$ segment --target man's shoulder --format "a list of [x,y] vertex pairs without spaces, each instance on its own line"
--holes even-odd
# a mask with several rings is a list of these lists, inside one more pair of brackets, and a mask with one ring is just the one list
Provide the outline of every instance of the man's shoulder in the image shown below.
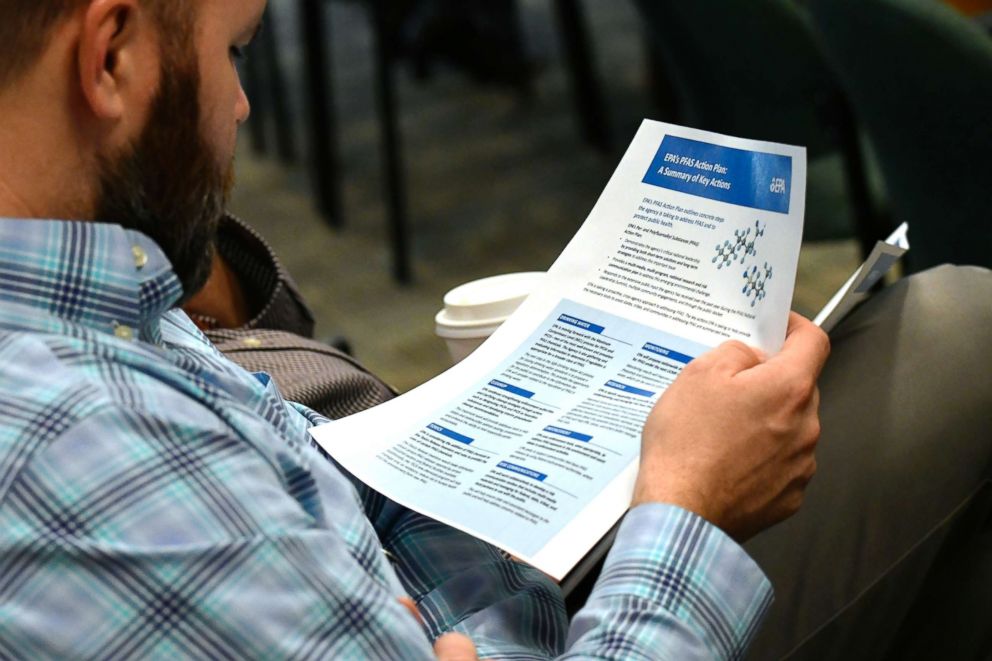
[[144,421],[152,420],[189,427],[222,428],[215,415],[197,399],[189,387],[187,374],[164,357],[161,351],[135,343],[131,345],[97,333],[64,334],[31,330],[2,329],[0,335],[0,473],[5,463],[11,471],[66,435],[86,429],[85,435],[97,435],[90,422],[98,418],[102,425],[115,424],[123,428],[139,426]]
[[56,406],[61,418],[71,414],[76,404],[86,401],[109,403],[113,400],[113,392],[105,386],[114,378],[101,367],[113,362],[108,354],[102,355],[93,344],[84,338],[65,336],[47,332],[3,329],[0,333],[0,389],[7,405],[0,411],[0,425],[8,430],[13,420],[25,420],[32,416],[30,411]]
[[[77,504],[126,495],[129,506],[107,519],[109,527],[94,524],[89,532],[112,537],[112,526],[144,531],[140,508],[161,508],[162,516],[178,505],[193,513],[208,510],[219,497],[224,508],[240,511],[250,502],[264,520],[280,521],[304,515],[293,510],[291,498],[271,498],[282,488],[282,475],[275,451],[282,446],[272,439],[278,430],[234,398],[218,381],[224,378],[203,365],[195,356],[195,343],[173,350],[115,341],[112,337],[76,336],[0,329],[0,522],[4,516],[26,517],[34,522],[38,513],[24,511],[16,516],[5,506],[15,501],[35,504],[57,502],[68,512]],[[190,528],[190,540],[213,538],[202,530]],[[247,535],[255,524],[237,529]]]
[[71,389],[83,389],[100,395],[109,403],[123,401],[130,405],[138,404],[134,399],[145,390],[157,387],[174,388],[178,382],[163,376],[163,372],[180,372],[184,370],[169,359],[167,350],[141,341],[123,340],[112,335],[70,324],[49,328],[0,328],[0,390],[13,393],[31,391],[42,401],[56,399],[56,393]]

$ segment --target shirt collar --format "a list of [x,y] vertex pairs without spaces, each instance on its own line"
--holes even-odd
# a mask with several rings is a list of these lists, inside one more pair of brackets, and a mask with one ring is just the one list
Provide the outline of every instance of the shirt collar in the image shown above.
[[63,321],[76,323],[126,339],[140,339],[158,344],[161,340],[159,322],[161,315],[173,306],[182,294],[182,287],[168,260],[154,241],[141,233],[114,225],[91,222],[0,219],[0,303],[24,306],[40,310]]

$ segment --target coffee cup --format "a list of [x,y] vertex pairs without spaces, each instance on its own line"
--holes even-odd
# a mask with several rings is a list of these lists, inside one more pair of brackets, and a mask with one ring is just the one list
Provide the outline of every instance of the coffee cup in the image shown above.
[[466,283],[451,290],[444,296],[444,308],[435,315],[436,335],[445,340],[454,364],[458,363],[477,348],[506,320],[537,286],[545,274],[541,272],[522,272],[494,276]]

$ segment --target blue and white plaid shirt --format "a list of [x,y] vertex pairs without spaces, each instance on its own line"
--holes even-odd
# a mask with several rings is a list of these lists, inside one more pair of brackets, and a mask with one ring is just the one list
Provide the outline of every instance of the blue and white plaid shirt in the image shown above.
[[[589,602],[568,627],[558,588],[535,570],[506,559],[491,546],[399,507],[353,482],[311,447],[306,429],[320,416],[284,401],[266,374],[248,374],[218,353],[174,305],[181,288],[160,248],[140,233],[94,223],[0,220],[0,657],[28,659],[55,657],[367,658],[432,658],[430,640],[449,629],[468,633],[484,658],[566,657],[703,659],[740,657],[772,598],[766,578],[737,545],[698,517],[668,505],[641,506],[629,513]],[[407,593],[417,602],[426,622],[422,628],[396,599]]]

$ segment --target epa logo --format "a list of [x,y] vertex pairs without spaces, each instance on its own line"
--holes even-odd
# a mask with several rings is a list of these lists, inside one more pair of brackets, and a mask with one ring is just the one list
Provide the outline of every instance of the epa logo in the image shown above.
[[784,194],[786,190],[786,183],[784,178],[772,178],[769,190],[772,193],[780,194]]

